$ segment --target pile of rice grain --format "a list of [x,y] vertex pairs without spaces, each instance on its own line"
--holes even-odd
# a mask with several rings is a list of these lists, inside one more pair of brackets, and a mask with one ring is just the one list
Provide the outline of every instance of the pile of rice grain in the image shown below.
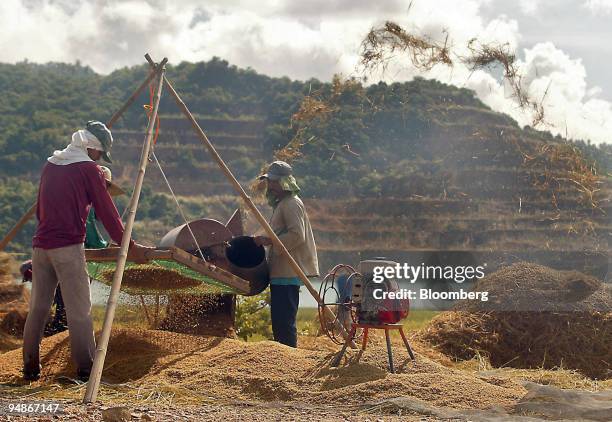
[[[149,264],[141,264],[129,267],[124,270],[122,281],[122,286],[134,289],[143,289],[159,291],[194,288],[202,284],[197,280],[183,275],[178,271],[169,269],[155,265]],[[115,271],[114,269],[103,270],[99,275],[100,279],[107,284],[111,284]]]
[[23,283],[16,283],[13,279],[13,270],[16,265],[10,255],[0,252],[0,352],[8,350],[12,350],[20,346],[21,340],[29,305],[30,293]]
[[443,313],[434,318],[421,334],[421,338],[432,344],[439,350],[457,360],[468,360],[478,355],[487,356],[493,366],[508,366],[517,368],[574,369],[591,378],[602,379],[612,379],[612,287],[592,277],[574,271],[559,271],[535,264],[517,263],[487,276],[477,283],[474,291],[489,291],[489,302],[463,301],[451,311]]
[[[232,339],[196,336],[149,330],[118,329],[113,331],[107,356],[103,378],[106,382],[119,383],[129,382],[135,386],[168,385],[187,394],[195,394],[213,398],[219,402],[240,400],[253,401],[292,401],[319,405],[326,404],[332,405],[361,404],[373,400],[403,396],[415,397],[439,406],[450,406],[458,408],[488,408],[492,406],[510,407],[522,397],[526,390],[515,382],[486,378],[447,368],[419,354],[416,365],[409,363],[406,352],[399,342],[394,346],[397,374],[390,374],[387,370],[385,343],[372,341],[359,364],[343,365],[336,369],[330,368],[329,363],[333,355],[326,346],[317,349],[311,340],[308,345],[309,349],[294,349],[269,341],[250,343]],[[43,369],[41,383],[50,383],[60,375],[74,377],[66,332],[42,340]],[[15,350],[0,356],[0,383],[19,382],[21,363],[21,350]],[[177,395],[173,401],[181,400]]]

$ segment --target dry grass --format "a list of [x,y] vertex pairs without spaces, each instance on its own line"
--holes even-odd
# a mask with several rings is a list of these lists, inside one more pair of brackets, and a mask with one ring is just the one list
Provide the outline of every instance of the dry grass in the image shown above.
[[587,377],[575,370],[561,368],[552,370],[541,367],[532,369],[519,369],[510,367],[494,368],[487,357],[478,353],[470,360],[452,361],[446,364],[449,366],[464,371],[471,371],[479,373],[483,376],[509,379],[517,381],[528,381],[544,385],[548,385],[564,389],[580,389],[594,392],[612,389],[612,379],[604,380],[598,380]]
[[535,100],[526,92],[522,82],[522,75],[516,63],[516,55],[508,43],[500,44],[483,44],[474,38],[469,41],[467,47],[471,54],[461,60],[472,72],[481,69],[489,70],[500,65],[503,69],[503,76],[511,88],[513,97],[521,110],[531,110],[533,114],[532,123],[532,127],[537,127],[544,123],[544,110],[543,103],[548,91],[549,86],[540,101]]
[[468,360],[478,356],[484,356],[496,367],[533,368],[556,369],[570,368],[594,379],[610,379],[610,357],[609,348],[611,319],[597,313],[566,314],[545,312],[497,312],[481,313],[454,312],[443,314],[433,320],[430,326],[424,333],[424,338],[434,344],[440,350],[458,360]]
[[16,268],[16,263],[13,257],[9,254],[4,252],[0,252],[0,281],[3,281],[4,278],[8,279],[11,276],[15,274]]
[[316,121],[321,121],[326,119],[329,115],[338,109],[325,99],[322,93],[319,90],[304,97],[297,112],[292,115],[290,125],[290,129],[296,132],[292,138],[285,146],[274,153],[275,159],[291,163],[302,157],[301,149],[306,143],[313,140],[314,138],[305,139],[306,133],[312,124]]
[[536,147],[530,147],[526,145],[520,146],[515,140],[514,145],[523,158],[523,166],[527,171],[527,176],[531,184],[549,196],[555,209],[559,209],[558,199],[561,194],[578,193],[580,204],[605,213],[599,205],[599,199],[596,195],[600,192],[603,180],[599,175],[594,163],[588,161],[577,147],[568,143],[551,144],[551,143],[542,144]]
[[315,90],[304,97],[297,112],[291,117],[290,128],[295,134],[286,146],[275,152],[275,159],[291,163],[300,158],[302,154],[300,149],[307,143],[315,140],[315,136],[309,136],[309,130],[313,125],[322,123],[329,119],[340,110],[342,97],[345,93],[354,92],[358,92],[362,90],[362,85],[354,78],[344,79],[339,75],[334,75],[329,94],[322,89]]
[[430,39],[410,33],[394,22],[388,21],[381,27],[371,29],[366,36],[361,45],[361,65],[367,71],[372,72],[380,69],[385,70],[398,53],[404,53],[409,56],[413,65],[418,69],[424,71],[430,70],[438,64],[452,66],[453,62],[450,56],[450,49],[447,43],[440,44]]
[[362,42],[360,55],[361,59],[360,63],[365,73],[371,73],[378,70],[385,71],[398,54],[405,54],[416,69],[423,71],[428,71],[438,65],[446,66],[452,68],[456,62],[464,64],[467,68],[473,71],[482,69],[489,71],[498,66],[504,68],[503,77],[511,88],[513,97],[520,110],[532,113],[532,126],[537,127],[545,123],[545,112],[543,104],[549,87],[539,101],[531,97],[522,84],[522,73],[516,62],[516,54],[508,43],[494,44],[481,43],[476,39],[471,39],[466,46],[470,54],[466,56],[462,56],[454,52],[448,42],[449,36],[448,32],[443,44],[410,32],[403,28],[395,22],[387,21],[380,27],[371,29]]
[[[291,164],[298,160],[302,157],[302,149],[307,143],[315,141],[316,137],[310,134],[310,130],[314,125],[319,124],[327,120],[340,110],[340,99],[344,93],[363,89],[356,79],[344,79],[339,75],[334,75],[330,92],[325,92],[321,88],[310,92],[303,98],[297,112],[292,115],[288,130],[293,135],[290,141],[282,148],[274,152],[274,159],[284,161]],[[266,186],[265,180],[255,180],[249,185],[250,190],[259,203],[263,203]],[[260,169],[260,175],[266,172],[268,163]]]
[[463,303],[456,305],[453,311],[443,313],[435,317],[421,334],[423,339],[434,345],[439,350],[456,360],[469,360],[483,355],[496,367],[571,369],[594,379],[612,379],[612,352],[609,346],[612,341],[611,291],[602,282],[578,272],[558,271],[541,266],[519,262],[489,275],[477,282],[474,291],[489,291],[489,302]]

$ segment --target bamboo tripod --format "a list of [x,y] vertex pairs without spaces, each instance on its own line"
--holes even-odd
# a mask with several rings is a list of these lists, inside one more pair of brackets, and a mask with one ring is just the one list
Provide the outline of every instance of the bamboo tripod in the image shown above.
[[[316,289],[277,236],[250,197],[231,172],[189,110],[165,75],[166,57],[157,65],[148,54],[144,55],[152,69],[148,76],[132,94],[123,106],[108,121],[107,126],[111,127],[134,101],[147,85],[155,78],[156,84],[152,113],[150,114],[140,159],[139,168],[136,178],[134,188],[128,207],[127,219],[114,274],[110,294],[107,304],[102,332],[98,342],[95,358],[83,402],[88,403],[95,402],[97,397],[113,321],[128,253],[130,240],[148,160],[163,87],[165,86],[176,102],[179,108],[192,125],[196,133],[215,161],[271,239],[274,246],[287,260],[294,271],[304,284],[309,292],[322,307],[327,317],[336,322],[336,316],[323,302]],[[0,242],[0,251],[6,246],[35,212],[35,203]],[[342,325],[338,323],[338,327],[345,338],[349,335]],[[355,347],[352,341],[350,346]]]
[[[136,181],[136,185],[130,203],[128,217],[119,255],[106,311],[102,334],[99,341],[93,366],[84,399],[85,403],[95,402],[99,388],[106,352],[126,260],[128,247],[140,192],[147,164],[154,125],[157,117],[159,103],[163,86],[165,86],[175,100],[179,108],[192,125],[198,136],[208,150],[214,160],[243,199],[262,227],[270,237],[275,248],[281,252],[308,290],[318,303],[322,304],[323,302],[316,289],[277,236],[264,217],[218,153],[172,85],[165,76],[164,70],[160,69],[160,65],[156,65],[150,56],[146,53],[145,57],[154,71],[159,73],[153,111],[149,117],[146,136],[140,161],[140,169]],[[336,320],[334,313],[328,308],[324,306],[324,310],[329,318]],[[341,325],[339,325],[345,338],[349,335]],[[354,345],[350,338],[350,343]]]

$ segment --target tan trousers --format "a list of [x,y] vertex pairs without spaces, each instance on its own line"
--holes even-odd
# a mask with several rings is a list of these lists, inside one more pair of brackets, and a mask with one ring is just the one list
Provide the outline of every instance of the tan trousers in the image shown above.
[[90,284],[86,266],[83,243],[49,250],[34,248],[32,259],[32,288],[29,311],[24,330],[23,360],[26,367],[36,367],[39,363],[39,348],[58,282],[60,285],[66,310],[71,346],[71,355],[79,370],[90,370],[95,356],[95,343],[91,313]]

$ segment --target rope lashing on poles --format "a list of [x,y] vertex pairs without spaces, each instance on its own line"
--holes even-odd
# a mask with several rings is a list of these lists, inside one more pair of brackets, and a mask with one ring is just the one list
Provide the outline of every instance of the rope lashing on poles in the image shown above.
[[[154,88],[151,82],[149,85],[149,104],[142,105],[147,115],[149,119],[153,110],[153,106]],[[155,130],[152,146],[153,147],[156,145],[159,134],[160,124],[160,120],[159,115],[156,115]]]

